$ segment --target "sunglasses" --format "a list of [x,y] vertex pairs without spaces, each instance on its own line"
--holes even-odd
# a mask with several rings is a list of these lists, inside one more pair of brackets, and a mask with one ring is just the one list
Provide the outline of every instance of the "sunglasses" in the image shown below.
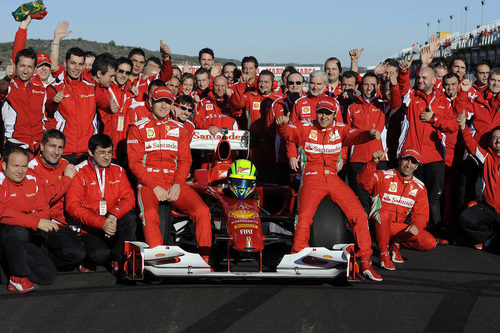
[[288,83],[287,81],[288,85],[295,85],[293,84],[297,85],[300,85],[304,82],[302,81],[288,81]]
[[118,69],[117,72],[121,74],[131,75],[132,72],[130,71],[126,71],[122,69]]
[[176,106],[180,108],[180,109],[184,111],[193,112],[193,108],[185,107],[187,106],[180,105],[176,103],[175,104]]

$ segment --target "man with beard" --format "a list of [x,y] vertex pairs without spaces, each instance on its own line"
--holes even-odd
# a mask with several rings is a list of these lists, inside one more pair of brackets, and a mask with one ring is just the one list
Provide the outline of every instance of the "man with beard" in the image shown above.
[[402,132],[400,140],[400,151],[411,148],[419,152],[421,159],[421,164],[415,175],[424,182],[428,193],[430,212],[430,227],[435,236],[442,237],[445,230],[442,220],[440,199],[443,191],[444,173],[444,159],[445,151],[442,144],[443,134],[455,133],[458,128],[451,103],[442,92],[434,87],[436,79],[434,70],[429,67],[421,68],[417,76],[415,89],[411,89],[409,81],[410,69],[410,62],[405,61],[400,71],[398,79],[400,90],[408,109],[402,124]]
[[207,97],[202,100],[198,103],[196,114],[194,122],[197,128],[209,130],[211,134],[215,134],[219,132],[221,128],[225,127],[231,130],[237,130],[238,126],[235,119],[232,117],[231,106],[229,100],[228,92],[231,96],[232,92],[228,87],[228,81],[224,76],[220,75],[213,80],[213,90],[208,93]]
[[[400,252],[400,246],[415,250],[426,251],[434,249],[436,245],[436,239],[425,229],[428,221],[429,212],[427,196],[425,185],[413,175],[419,165],[420,155],[415,149],[408,148],[401,153],[398,164],[398,168],[385,171],[377,171],[377,165],[386,155],[387,151],[379,150],[373,153],[372,160],[364,166],[358,176],[358,183],[372,195],[372,208],[369,213],[369,217],[373,224],[375,231],[381,267],[391,271],[397,269],[392,262],[401,263],[405,262]],[[392,252],[392,261],[388,249],[389,245]]]

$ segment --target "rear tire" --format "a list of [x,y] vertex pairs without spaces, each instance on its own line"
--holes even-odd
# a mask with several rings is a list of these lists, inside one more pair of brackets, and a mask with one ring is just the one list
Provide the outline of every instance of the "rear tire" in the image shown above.
[[333,245],[347,243],[347,231],[346,224],[347,220],[344,214],[338,205],[332,201],[326,196],[320,203],[313,218],[313,223],[310,229],[310,236],[309,245],[315,247],[324,247],[332,250]]

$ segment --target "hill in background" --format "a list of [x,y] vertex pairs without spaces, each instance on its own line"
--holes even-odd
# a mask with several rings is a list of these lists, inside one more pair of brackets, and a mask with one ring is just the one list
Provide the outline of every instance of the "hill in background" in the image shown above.
[[[76,39],[62,39],[60,47],[60,61],[62,61],[67,50],[73,47],[79,47],[85,51],[92,51],[98,54],[107,52],[116,57],[124,56],[126,57],[131,49],[136,46],[124,46],[118,45],[113,41],[106,43],[85,40],[81,38]],[[50,48],[51,40],[33,39],[28,39],[26,43],[26,47],[31,47],[37,52],[43,52],[50,55]],[[13,42],[9,42],[5,43],[0,43],[0,60],[4,61],[2,69],[4,69],[12,53]],[[192,65],[198,65],[197,55],[193,56],[182,55],[173,53],[172,56],[174,64],[181,65],[188,59]],[[287,65],[302,66],[322,66],[322,64],[304,64],[288,63],[284,64],[274,63],[262,63],[259,65],[276,66],[283,66]],[[241,59],[231,59],[216,57],[216,61],[223,64],[226,62],[230,61],[240,65]],[[154,51],[142,48],[146,54],[146,58],[152,56],[161,57],[159,50]],[[363,72],[364,68],[360,67],[360,71]],[[344,70],[348,70],[348,68],[344,68]]]

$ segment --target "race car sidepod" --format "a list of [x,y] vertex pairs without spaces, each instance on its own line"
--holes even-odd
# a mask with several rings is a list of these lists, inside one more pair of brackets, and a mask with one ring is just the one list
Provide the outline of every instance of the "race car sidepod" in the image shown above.
[[249,272],[215,271],[196,253],[190,253],[177,246],[170,246],[162,245],[151,248],[144,242],[125,242],[125,251],[124,278],[130,280],[143,280],[146,272],[158,277],[199,277],[206,278],[210,277],[225,278],[310,278],[331,279],[344,276],[348,279],[353,263],[352,244],[335,244],[332,250],[321,247],[308,247],[295,254],[285,254],[277,266],[275,271],[267,272]]

